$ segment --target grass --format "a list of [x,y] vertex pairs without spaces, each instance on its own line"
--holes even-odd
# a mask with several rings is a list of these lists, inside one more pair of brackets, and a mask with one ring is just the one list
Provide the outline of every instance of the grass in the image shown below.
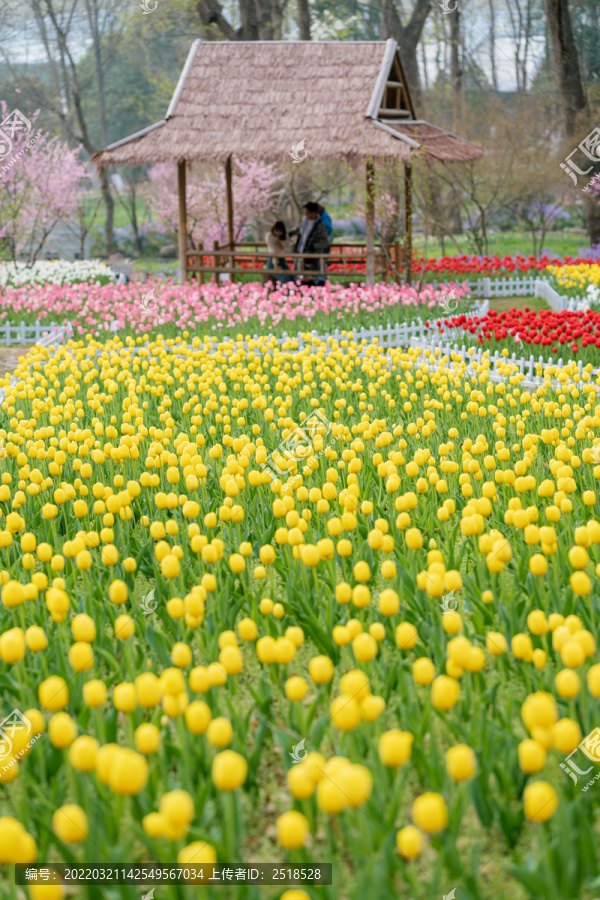
[[[508,231],[489,234],[487,255],[496,255],[500,256],[520,254],[527,256],[533,253],[531,237],[527,233],[515,231]],[[542,250],[547,251],[549,256],[579,256],[579,249],[590,244],[587,235],[576,235],[559,231],[552,231],[545,235]],[[428,259],[444,255],[455,256],[459,253],[453,241],[445,240],[444,245],[445,254],[442,251],[441,242],[436,238],[427,238],[427,251]],[[460,253],[475,256],[477,252],[467,234],[454,236],[460,247]],[[423,252],[425,241],[423,235],[413,235],[413,249]]]
[[500,298],[490,298],[490,310],[495,310],[499,312],[506,311],[513,309],[524,309],[526,307],[533,311],[545,309],[549,308],[547,302],[541,298],[529,297],[500,297]]

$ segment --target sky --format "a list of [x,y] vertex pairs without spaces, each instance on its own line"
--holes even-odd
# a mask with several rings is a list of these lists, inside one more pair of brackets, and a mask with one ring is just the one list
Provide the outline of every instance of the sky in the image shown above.
[[[6,54],[15,63],[26,63],[35,64],[46,61],[46,53],[43,45],[38,37],[37,27],[34,20],[23,15],[19,17],[17,10],[10,40],[4,48]],[[74,39],[70,43],[70,47],[76,61],[85,53],[91,41],[86,39],[84,31],[81,27],[79,37],[76,30]]]

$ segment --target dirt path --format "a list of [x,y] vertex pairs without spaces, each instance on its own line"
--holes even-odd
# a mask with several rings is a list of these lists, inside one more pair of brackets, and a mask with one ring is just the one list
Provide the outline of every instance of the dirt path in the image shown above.
[[0,376],[12,373],[18,364],[18,358],[26,353],[33,345],[11,345],[10,347],[0,346]]

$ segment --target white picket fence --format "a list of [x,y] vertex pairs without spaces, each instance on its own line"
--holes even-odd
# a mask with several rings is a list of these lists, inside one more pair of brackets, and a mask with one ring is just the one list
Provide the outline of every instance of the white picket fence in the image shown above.
[[[6,394],[5,395],[5,390],[4,388],[0,388],[0,404],[4,402]],[[10,386],[13,387],[17,385],[19,381],[14,377],[16,376],[11,376],[10,381]]]
[[[301,350],[313,340],[331,344],[349,339],[349,333],[353,342],[360,343],[364,341],[369,344],[375,343],[385,348],[390,348],[408,345],[411,340],[417,338],[423,340],[437,329],[436,322],[445,320],[443,316],[435,315],[428,320],[431,324],[427,327],[424,319],[419,318],[403,323],[383,325],[366,328],[340,330],[340,329],[320,335],[316,330],[310,331],[311,339],[307,340],[300,331],[295,335],[289,335],[285,331],[280,337],[270,334],[266,337],[270,340],[276,340],[280,347],[291,341],[294,345],[293,349]],[[483,300],[468,309],[467,314],[471,317],[481,317],[487,315],[489,311],[489,300]],[[459,304],[457,310],[449,309],[446,318],[463,312]],[[245,350],[249,345],[248,340],[244,340],[242,343]],[[259,335],[253,335],[253,341],[259,340]]]
[[481,296],[487,299],[495,297],[531,296],[544,299],[553,310],[558,312],[564,310],[572,311],[583,308],[590,308],[586,297],[569,298],[559,294],[545,278],[525,276],[503,280],[499,280],[488,278],[481,279],[471,284],[471,288],[473,296]]
[[[497,371],[498,363],[511,365],[524,377],[523,386],[533,388],[538,387],[546,381],[544,373],[548,368],[559,369],[565,364],[562,358],[546,360],[540,355],[537,359],[532,355],[527,359],[517,356],[515,351],[511,356],[505,357],[497,349],[493,354],[488,351],[489,369],[489,378],[494,381],[505,381],[507,376]],[[480,346],[475,348],[462,345],[447,343],[431,338],[424,341],[412,340],[410,346],[422,350],[418,359],[419,363],[427,362],[431,363],[431,357],[425,355],[426,351],[439,354],[435,357],[438,361],[444,356],[465,365],[468,372],[474,375],[474,366],[481,363],[485,348]],[[577,376],[572,379],[568,379],[567,383],[577,382],[582,383],[584,364],[580,359],[576,364]],[[600,386],[592,384],[591,379],[600,377],[600,368],[595,368],[589,371],[590,381],[586,383],[598,393]],[[556,379],[551,378],[552,387],[558,387],[561,383]],[[456,360],[457,355],[460,359]]]
[[559,295],[549,283],[544,279],[537,279],[535,290],[535,297],[543,299],[547,302],[551,309],[557,312],[561,311],[567,308],[568,298]]
[[482,296],[487,299],[495,297],[533,296],[537,279],[536,277],[528,276],[512,277],[508,279],[502,279],[484,278],[474,282],[471,285],[473,294],[477,296]]
[[473,296],[481,296],[487,299],[495,297],[504,297],[531,296],[544,299],[553,311],[570,310],[581,308],[580,304],[585,303],[585,298],[570,298],[560,295],[550,284],[546,278],[526,276],[499,280],[488,278],[481,279],[470,284]]
[[554,288],[544,279],[538,279],[536,286],[536,291],[535,296],[544,299],[553,310],[559,312],[564,310],[573,311],[590,308],[589,300],[587,296],[568,297],[558,294]]
[[73,336],[73,328],[70,322],[62,325],[52,322],[43,325],[38,321],[32,325],[22,322],[15,324],[7,322],[0,326],[0,344],[9,347],[16,344],[39,344],[45,347],[66,342]]
[[[302,333],[290,337],[285,331],[281,337],[275,338],[280,347],[291,342],[295,344],[294,349],[301,351],[314,340],[330,344],[351,340],[357,343],[377,344],[386,349],[405,345],[414,339],[425,339],[430,330],[421,318],[408,322],[391,325],[367,328],[353,329],[344,333],[338,329],[330,333],[320,334],[315,331],[311,332],[311,339],[306,340]],[[245,348],[249,344],[244,341]]]

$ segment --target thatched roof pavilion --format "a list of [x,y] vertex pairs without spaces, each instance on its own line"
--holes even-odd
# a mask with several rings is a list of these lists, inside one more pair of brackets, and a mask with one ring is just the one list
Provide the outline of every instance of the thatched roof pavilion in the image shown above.
[[463,139],[416,118],[396,42],[391,39],[385,42],[210,42],[194,41],[164,119],[110,146],[91,157],[99,166],[123,164],[138,165],[159,162],[175,162],[179,169],[180,231],[179,240],[181,272],[185,275],[186,251],[185,171],[188,161],[225,162],[228,192],[229,240],[233,250],[233,199],[231,195],[231,157],[285,162],[290,160],[292,148],[304,141],[304,151],[313,159],[367,160],[368,209],[367,218],[367,249],[373,245],[373,159],[400,156],[405,167],[407,224],[410,228],[410,166],[413,153],[423,153],[430,162],[464,162],[479,158],[484,151]]

